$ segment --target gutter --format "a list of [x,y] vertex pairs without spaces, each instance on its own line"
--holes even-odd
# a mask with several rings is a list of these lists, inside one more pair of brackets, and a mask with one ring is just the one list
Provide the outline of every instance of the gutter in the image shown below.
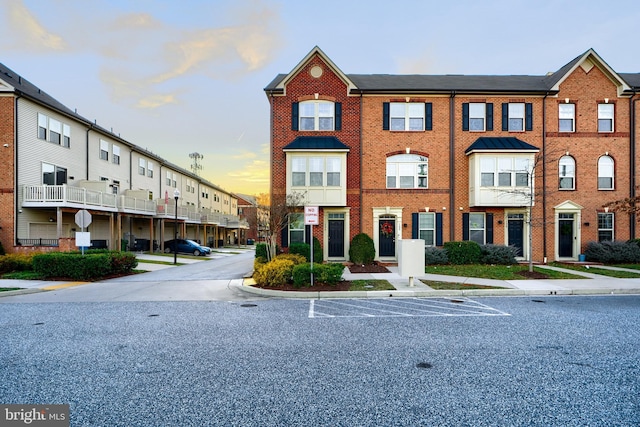
[[[359,163],[360,161],[359,169],[359,212],[360,218],[362,218],[363,212],[363,181],[362,177],[363,173],[363,130],[362,132],[363,124],[363,110],[362,106],[363,102],[363,93],[360,89],[360,113],[359,136]],[[359,222],[359,233],[363,233],[363,222],[361,219]],[[349,241],[351,240],[349,237]]]
[[[549,95],[548,91],[543,98],[542,137],[542,189],[543,187],[542,195],[543,225],[542,229],[543,235],[543,260],[547,260],[547,224],[546,220],[547,216],[547,200],[546,196],[547,191],[546,176],[547,176],[546,169],[547,157],[546,146],[546,100]],[[533,232],[531,228],[531,218],[529,218],[530,224],[529,234]],[[531,260],[534,254],[529,254]]]
[[[637,90],[634,89],[633,94],[630,99],[630,138],[629,142],[630,156],[630,168],[629,172],[630,184],[629,182],[630,189],[629,191],[631,200],[636,197],[636,130],[635,132],[636,124],[636,103],[639,98],[635,98],[637,94]],[[629,235],[632,239],[636,237],[636,213],[630,213]]]
[[13,183],[14,193],[13,197],[14,201],[13,203],[14,207],[13,230],[13,244],[17,245],[18,241],[17,237],[18,223],[18,217],[20,210],[18,204],[19,193],[18,182],[19,165],[18,162],[18,134],[19,130],[18,123],[18,101],[22,96],[18,90],[15,100],[14,107],[14,133],[13,150],[14,170]]

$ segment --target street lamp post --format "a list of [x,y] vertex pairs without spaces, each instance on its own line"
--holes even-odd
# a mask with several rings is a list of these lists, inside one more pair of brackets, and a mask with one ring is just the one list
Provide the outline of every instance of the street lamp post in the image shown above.
[[177,264],[177,239],[178,241],[177,235],[178,235],[177,231],[178,205],[178,201],[180,194],[179,190],[176,189],[174,192],[175,206],[175,211],[174,232],[174,265]]

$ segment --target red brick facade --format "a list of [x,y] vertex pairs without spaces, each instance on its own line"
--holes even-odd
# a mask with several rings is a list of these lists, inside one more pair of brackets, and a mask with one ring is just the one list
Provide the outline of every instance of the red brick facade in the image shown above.
[[[282,150],[299,136],[334,136],[349,148],[347,159],[347,200],[345,208],[349,210],[348,241],[359,232],[370,234],[380,251],[378,236],[382,222],[391,219],[396,221],[395,239],[416,238],[415,219],[418,212],[435,212],[442,220],[438,230],[444,242],[467,239],[466,223],[469,213],[484,213],[491,226],[485,225],[486,243],[509,244],[510,220],[528,211],[523,203],[506,206],[482,204],[471,207],[470,192],[477,177],[470,176],[471,146],[484,137],[520,142],[519,148],[496,150],[506,157],[532,145],[536,150],[534,205],[531,211],[531,224],[525,223],[524,235],[532,238],[531,258],[536,261],[577,258],[588,242],[599,240],[598,214],[604,212],[603,203],[635,195],[633,176],[640,160],[634,148],[639,128],[635,106],[640,76],[631,75],[631,84],[612,70],[591,49],[551,76],[527,76],[518,87],[509,78],[487,77],[473,89],[419,87],[400,76],[350,75],[344,74],[316,47],[291,73],[276,78],[265,90],[271,104],[272,195],[283,197],[287,190],[286,153]],[[342,104],[342,128],[329,132],[292,130],[292,103],[308,99],[327,100]],[[404,153],[418,155],[428,159],[428,186],[424,188],[388,188],[386,166],[388,157]],[[430,125],[419,131],[386,131],[383,120],[387,103],[420,103],[429,105]],[[485,131],[464,130],[463,108],[471,103],[490,105],[493,111],[492,130],[488,112]],[[526,105],[528,126],[517,132],[503,130],[504,110],[510,104]],[[613,231],[615,240],[624,240],[636,237],[635,225],[628,215],[616,212]],[[614,184],[612,189],[599,189],[598,161],[602,155],[614,160]],[[559,161],[565,155],[575,160],[575,175],[572,188],[560,188]],[[575,104],[574,132],[563,132],[559,127],[559,104]],[[613,131],[605,132],[598,129],[598,105],[614,105]],[[321,206],[320,227],[314,227],[314,234],[325,247],[330,232],[323,213],[329,208]],[[325,71],[315,78],[309,70],[318,65]],[[393,82],[395,90],[383,85]],[[430,84],[439,80],[423,80]],[[523,258],[530,258],[526,250]],[[484,155],[492,151],[485,148]]]
[[13,246],[14,226],[14,208],[15,204],[14,199],[15,195],[14,191],[15,185],[15,147],[14,103],[14,97],[0,97],[0,241],[5,251]]

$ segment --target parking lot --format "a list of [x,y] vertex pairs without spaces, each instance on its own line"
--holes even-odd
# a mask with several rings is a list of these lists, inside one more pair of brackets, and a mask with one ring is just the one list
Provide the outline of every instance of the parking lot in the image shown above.
[[509,316],[509,314],[496,309],[471,299],[461,298],[413,298],[357,299],[333,299],[313,300],[309,301],[309,318],[361,317],[427,317],[440,316],[457,317],[480,316]]

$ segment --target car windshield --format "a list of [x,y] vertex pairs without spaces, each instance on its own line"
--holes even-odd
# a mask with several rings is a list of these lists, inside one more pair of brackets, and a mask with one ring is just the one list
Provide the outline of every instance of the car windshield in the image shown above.
[[194,245],[198,246],[200,245],[196,242],[191,240],[186,240],[186,242],[191,244]]

